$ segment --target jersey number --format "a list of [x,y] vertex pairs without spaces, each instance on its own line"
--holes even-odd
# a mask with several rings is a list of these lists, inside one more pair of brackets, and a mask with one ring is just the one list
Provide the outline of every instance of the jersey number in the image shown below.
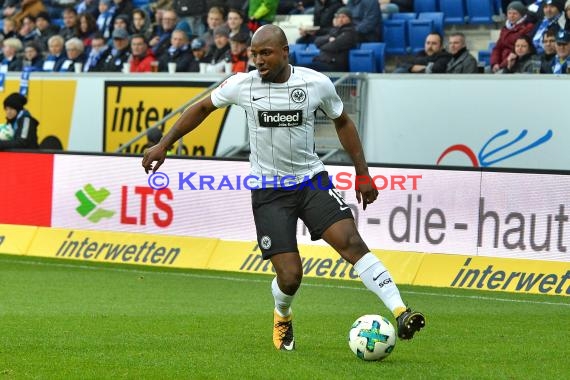
[[345,202],[342,196],[338,191],[337,189],[333,188],[331,189],[329,189],[329,195],[330,195],[338,202],[340,206],[340,211],[349,209],[349,207]]

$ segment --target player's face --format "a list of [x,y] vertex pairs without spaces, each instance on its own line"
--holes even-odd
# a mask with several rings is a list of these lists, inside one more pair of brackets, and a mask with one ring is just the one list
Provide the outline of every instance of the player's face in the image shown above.
[[254,63],[262,79],[265,81],[281,83],[285,82],[288,78],[288,73],[286,69],[288,66],[288,46],[281,46],[276,42],[268,38],[255,38],[252,42],[251,51],[251,55]]

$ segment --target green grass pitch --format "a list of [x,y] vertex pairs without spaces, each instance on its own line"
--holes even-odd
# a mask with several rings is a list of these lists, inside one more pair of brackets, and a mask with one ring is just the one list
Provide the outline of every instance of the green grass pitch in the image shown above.
[[19,257],[0,255],[0,379],[150,378],[227,379],[419,379],[462,378],[517,379],[564,378],[570,374],[570,299],[558,296],[541,296],[404,286],[400,287],[404,299],[427,316],[427,327],[411,341],[398,341],[393,353],[383,362],[364,362],[357,358],[348,348],[347,335],[352,322],[361,314],[378,313],[393,319],[381,303],[358,282],[305,279],[293,306],[297,350],[291,353],[274,351],[271,340],[273,304],[269,276],[220,272],[158,269]]

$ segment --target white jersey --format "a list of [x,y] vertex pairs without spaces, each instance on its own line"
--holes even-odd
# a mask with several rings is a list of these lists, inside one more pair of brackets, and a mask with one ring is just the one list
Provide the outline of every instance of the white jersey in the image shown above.
[[263,82],[257,70],[246,73],[239,73],[229,78],[211,93],[212,103],[219,108],[234,104],[245,109],[247,116],[251,153],[249,158],[251,165],[251,175],[258,179],[256,186],[263,187],[279,187],[285,184],[289,185],[305,181],[325,169],[315,150],[314,132],[315,112],[319,108],[331,119],[339,118],[343,110],[343,104],[329,78],[322,74],[311,69],[300,67],[291,67],[290,79],[284,83]]

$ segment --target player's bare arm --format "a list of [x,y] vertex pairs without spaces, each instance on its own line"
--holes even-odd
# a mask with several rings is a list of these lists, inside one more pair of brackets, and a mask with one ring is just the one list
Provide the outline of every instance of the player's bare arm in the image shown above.
[[[155,173],[165,160],[168,148],[170,147],[180,138],[198,127],[207,116],[216,109],[211,100],[210,96],[208,96],[186,109],[170,130],[161,140],[157,145],[145,150],[142,164],[147,174],[151,170]],[[156,165],[152,166],[155,161]]]
[[368,178],[368,181],[356,181],[357,186],[355,190],[357,199],[359,203],[363,202],[363,209],[365,210],[368,204],[374,203],[378,196],[378,190],[372,186],[372,180],[370,177],[361,142],[355,125],[344,110],[341,115],[333,121],[340,141],[344,149],[349,155],[354,165],[357,178],[363,176]]

